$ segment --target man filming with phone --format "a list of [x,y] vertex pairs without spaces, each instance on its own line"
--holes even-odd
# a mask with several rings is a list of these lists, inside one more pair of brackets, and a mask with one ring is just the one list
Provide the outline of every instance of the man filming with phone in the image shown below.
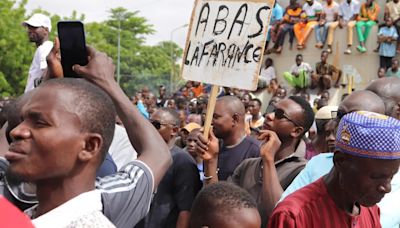
[[47,66],[46,58],[53,46],[53,42],[48,40],[51,29],[51,21],[49,17],[45,15],[41,14],[35,14],[27,20],[22,23],[23,26],[26,27],[28,35],[30,42],[34,42],[37,48],[34,55],[29,71],[29,73],[25,89],[25,93],[33,89],[39,85],[43,76],[44,76],[46,72]]
[[[5,156],[9,163],[8,174],[20,178],[20,181],[35,183],[38,204],[25,211],[36,227],[132,227],[147,214],[152,196],[160,181],[171,164],[171,156],[168,147],[159,134],[131,103],[115,80],[114,75],[115,68],[110,57],[92,48],[87,48],[87,56],[90,60],[86,66],[74,65],[73,69],[82,79],[62,78],[71,76],[63,74],[62,60],[59,59],[60,44],[57,38],[48,58],[48,78],[61,78],[48,80],[32,91],[28,100],[22,107],[20,123],[10,131],[11,145]],[[115,118],[115,110],[126,127],[132,146],[138,150],[138,158],[122,167],[115,175],[96,180],[94,173],[109,147],[114,130]]]

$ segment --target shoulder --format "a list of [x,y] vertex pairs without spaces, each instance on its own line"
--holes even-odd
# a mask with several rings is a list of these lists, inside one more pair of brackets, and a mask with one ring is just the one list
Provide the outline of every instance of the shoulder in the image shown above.
[[249,136],[246,136],[246,137],[243,142],[252,146],[254,145],[255,146],[259,148],[261,144],[261,142],[253,137]]
[[246,170],[250,168],[251,167],[256,167],[259,163],[260,165],[261,159],[262,158],[250,158],[243,160],[240,164],[237,169]]
[[296,191],[288,196],[282,201],[278,204],[274,212],[284,212],[295,218],[299,216],[304,215],[304,208],[309,208],[310,205],[317,205],[321,199],[325,198],[323,182],[324,180],[320,179]]
[[242,179],[250,176],[253,176],[256,171],[257,167],[260,167],[261,159],[262,158],[250,158],[243,160],[235,169],[232,176],[228,179],[228,181],[230,180],[234,182],[236,184],[241,185],[241,183],[240,183]]
[[333,157],[333,153],[321,153],[315,156],[310,160],[309,161],[308,163],[319,163],[321,162],[332,161]]
[[152,192],[152,190],[154,187],[154,177],[152,172],[150,168],[143,162],[139,160],[135,160],[122,167],[115,175],[108,176],[101,178],[97,178],[96,183],[96,188],[102,190],[106,192],[108,191],[112,192],[125,191],[136,187],[139,181],[140,182],[146,181]]
[[242,143],[241,147],[246,149],[248,156],[246,157],[252,157],[257,156],[258,158],[261,144],[261,142],[254,138],[250,136],[246,136],[246,137]]
[[53,46],[53,42],[49,41],[45,41],[43,44],[38,47],[38,50],[41,51],[49,51],[51,50]]
[[172,157],[174,162],[176,161],[174,160],[183,160],[193,162],[191,161],[195,162],[194,161],[190,154],[184,150],[178,147],[179,146],[174,146],[171,150]]
[[196,163],[192,156],[187,152],[180,148],[176,146],[174,146],[171,150],[171,152],[173,163],[172,167],[173,166],[177,168],[182,168],[182,166],[188,167],[189,166],[197,167]]

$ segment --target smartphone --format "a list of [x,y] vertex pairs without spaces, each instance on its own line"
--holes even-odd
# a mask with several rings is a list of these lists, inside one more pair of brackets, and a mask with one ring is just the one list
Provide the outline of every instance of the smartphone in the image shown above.
[[85,40],[84,26],[82,22],[78,21],[60,21],[57,25],[58,31],[58,35],[60,43],[61,62],[63,69],[64,77],[81,77],[73,71],[72,68],[73,65],[78,64],[83,66],[88,64],[88,58]]

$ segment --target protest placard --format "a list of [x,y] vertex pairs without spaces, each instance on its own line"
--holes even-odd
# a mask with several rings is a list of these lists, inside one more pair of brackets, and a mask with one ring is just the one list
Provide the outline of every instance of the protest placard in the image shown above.
[[255,90],[257,86],[258,77],[262,63],[262,57],[264,50],[268,25],[271,13],[275,0],[196,0],[194,6],[190,22],[184,54],[181,72],[183,79],[190,80],[211,84],[213,85],[207,107],[207,112],[204,127],[204,136],[207,137],[211,125],[211,121],[216,101],[218,86],[231,87],[250,90]]
[[255,90],[257,86],[257,81],[260,69],[265,42],[267,29],[272,8],[275,0],[249,0],[245,1],[233,0],[196,0],[191,19],[189,28],[182,66],[182,77],[187,80],[197,81],[222,86],[251,90]]

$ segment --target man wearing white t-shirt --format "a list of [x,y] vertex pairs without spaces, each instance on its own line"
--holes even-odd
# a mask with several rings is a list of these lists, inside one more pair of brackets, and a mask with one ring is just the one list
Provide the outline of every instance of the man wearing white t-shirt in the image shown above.
[[[338,22],[339,4],[336,2],[332,0],[327,0],[323,5],[323,11],[318,25],[315,26],[315,34],[316,40],[317,42],[316,47],[322,49],[326,41],[329,27],[333,26],[337,26]],[[328,40],[328,50],[327,48],[328,54],[332,52],[331,47],[333,40],[333,35],[331,35],[331,36]],[[331,25],[334,24],[336,25]]]
[[35,43],[37,47],[29,70],[29,74],[25,89],[25,93],[33,89],[40,84],[41,79],[46,74],[47,65],[46,58],[53,46],[52,42],[48,40],[51,29],[51,21],[49,17],[45,15],[41,14],[34,14],[32,17],[22,23],[27,29],[28,36],[30,41]]

